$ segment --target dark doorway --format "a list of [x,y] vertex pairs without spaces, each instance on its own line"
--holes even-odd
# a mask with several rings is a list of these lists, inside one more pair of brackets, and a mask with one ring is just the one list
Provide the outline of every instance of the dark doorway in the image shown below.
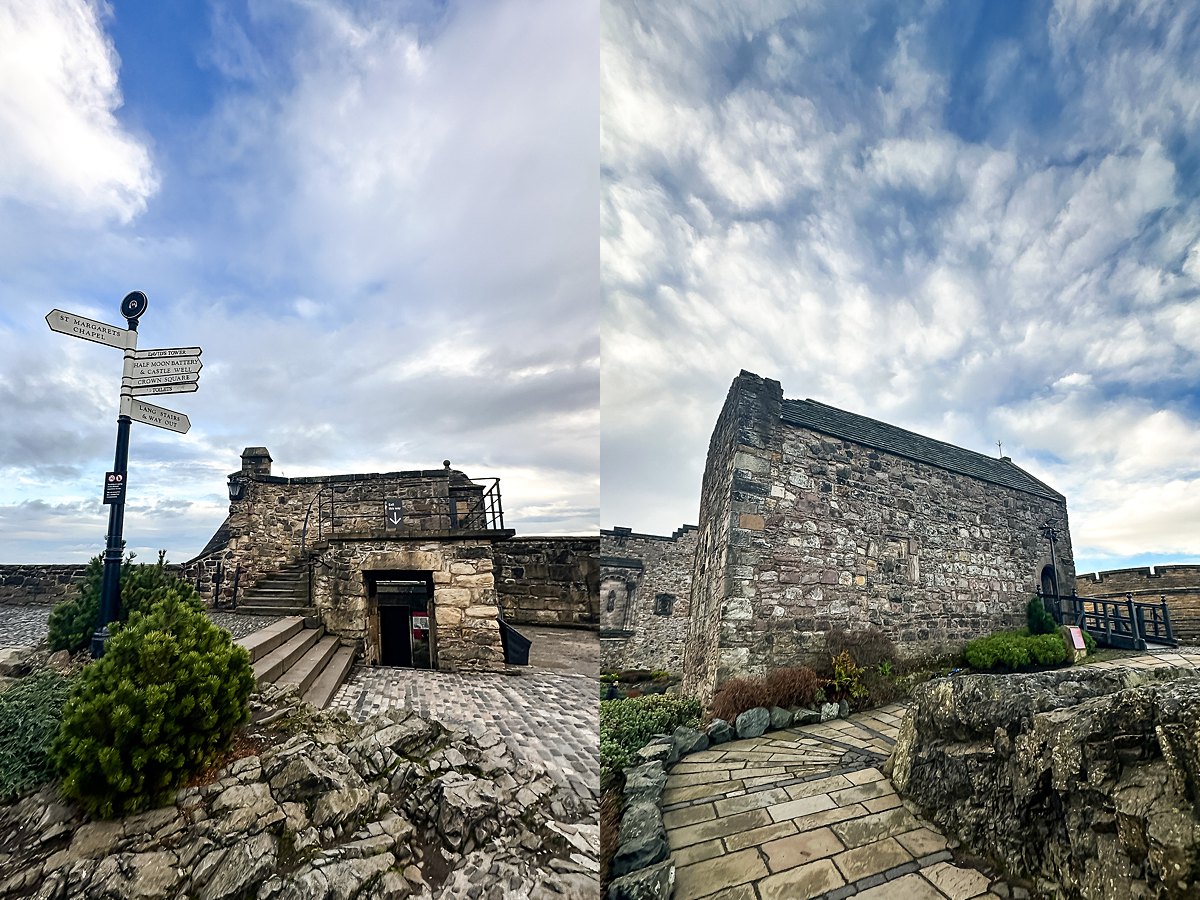
[[433,589],[431,572],[378,572],[369,581],[369,593],[379,611],[380,665],[433,669],[434,647],[431,622]]
[[1047,566],[1042,570],[1041,577],[1042,595],[1046,598],[1056,598],[1058,595],[1058,591],[1056,574],[1053,567]]

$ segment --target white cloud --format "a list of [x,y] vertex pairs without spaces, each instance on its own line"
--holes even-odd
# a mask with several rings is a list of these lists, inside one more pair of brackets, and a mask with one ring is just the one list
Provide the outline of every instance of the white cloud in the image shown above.
[[36,3],[7,0],[0,2],[0,40],[5,48],[0,57],[0,145],[0,198],[52,210],[62,215],[128,221],[143,210],[158,186],[147,146],[123,127],[114,114],[121,105],[117,55],[102,26],[108,7],[88,0],[40,0]]

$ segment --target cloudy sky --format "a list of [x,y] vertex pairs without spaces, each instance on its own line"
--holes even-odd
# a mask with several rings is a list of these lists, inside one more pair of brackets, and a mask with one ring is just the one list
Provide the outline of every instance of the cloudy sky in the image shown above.
[[1200,115],[1200,6],[1149,0],[1070,0],[1024,3],[882,1],[844,4],[790,2],[607,4],[602,21],[601,264],[604,290],[602,392],[602,523],[662,534],[696,517],[707,440],[731,381],[742,367],[780,381],[788,398],[813,398],[989,454],[1003,453],[1066,495],[1079,571],[1163,562],[1200,562]]
[[100,504],[102,475],[112,465],[121,352],[50,332],[44,317],[54,307],[120,325],[120,298],[135,288],[149,295],[138,347],[202,346],[204,366],[198,392],[149,399],[188,414],[193,426],[187,436],[134,424],[125,536],[144,560],[161,547],[177,562],[196,553],[226,515],[225,481],[246,445],[267,445],[280,475],[438,468],[446,457],[471,476],[501,477],[507,524],[525,534],[594,531],[599,525],[598,3],[545,0],[217,0],[177,4],[150,0],[0,0],[0,525],[0,563],[84,561],[103,549],[107,509]]

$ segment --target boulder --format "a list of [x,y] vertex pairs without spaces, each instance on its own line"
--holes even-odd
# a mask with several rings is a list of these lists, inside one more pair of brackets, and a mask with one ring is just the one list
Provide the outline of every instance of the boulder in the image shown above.
[[1193,670],[1083,669],[1001,676],[971,675],[933,681],[917,688],[889,764],[897,791],[937,823],[957,834],[972,851],[989,855],[1016,876],[1049,886],[1048,893],[1091,900],[1116,897],[1182,898],[1200,896],[1200,679]]
[[625,770],[625,780],[624,795],[627,805],[642,801],[657,803],[665,786],[667,776],[663,764],[657,760],[640,765]]
[[781,730],[791,727],[793,720],[792,714],[787,710],[777,706],[769,708],[769,726],[771,730]]
[[711,722],[706,731],[711,744],[717,744],[727,742],[733,739],[735,735],[735,731],[729,723],[722,719],[717,718]]
[[770,712],[765,708],[757,707],[739,714],[735,721],[735,728],[738,738],[747,738],[760,736],[765,732],[770,723]]
[[838,718],[840,714],[840,705],[837,703],[825,703],[821,705],[819,712],[819,721],[823,722]]
[[661,813],[657,805],[649,802],[640,802],[627,806],[622,817],[618,846],[611,864],[612,875],[616,877],[650,866],[667,858],[669,850]]
[[609,886],[607,900],[670,900],[675,881],[675,865],[668,860],[612,880]]
[[678,726],[672,736],[672,740],[676,757],[680,758],[689,754],[707,749],[709,745],[709,739],[706,733],[697,730],[686,726]]
[[664,735],[653,737],[645,746],[638,750],[637,757],[643,762],[660,762],[667,766],[673,765],[678,759],[678,755],[671,737]]
[[795,707],[790,710],[793,715],[793,726],[800,726],[818,723],[821,719],[820,712],[817,710],[805,707]]

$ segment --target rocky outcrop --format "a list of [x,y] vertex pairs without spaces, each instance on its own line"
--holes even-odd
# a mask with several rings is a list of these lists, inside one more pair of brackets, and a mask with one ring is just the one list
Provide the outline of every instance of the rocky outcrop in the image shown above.
[[293,693],[272,686],[257,700],[257,721],[243,737],[262,748],[224,767],[211,782],[179,790],[173,805],[116,821],[90,821],[47,788],[0,810],[0,897],[26,896],[49,900],[84,897],[294,900],[386,900],[470,897],[477,900],[594,898],[598,893],[599,828],[595,808],[584,809],[574,795],[557,789],[548,773],[514,757],[496,732],[445,727],[406,711],[385,713],[360,726],[340,712],[314,712]]
[[1013,875],[1033,880],[1048,895],[1073,898],[1180,898],[1200,896],[1200,679],[1193,670],[1080,669],[1006,676],[976,675],[936,680],[918,688],[889,764],[896,789],[925,815],[955,833],[971,850],[991,856]]

